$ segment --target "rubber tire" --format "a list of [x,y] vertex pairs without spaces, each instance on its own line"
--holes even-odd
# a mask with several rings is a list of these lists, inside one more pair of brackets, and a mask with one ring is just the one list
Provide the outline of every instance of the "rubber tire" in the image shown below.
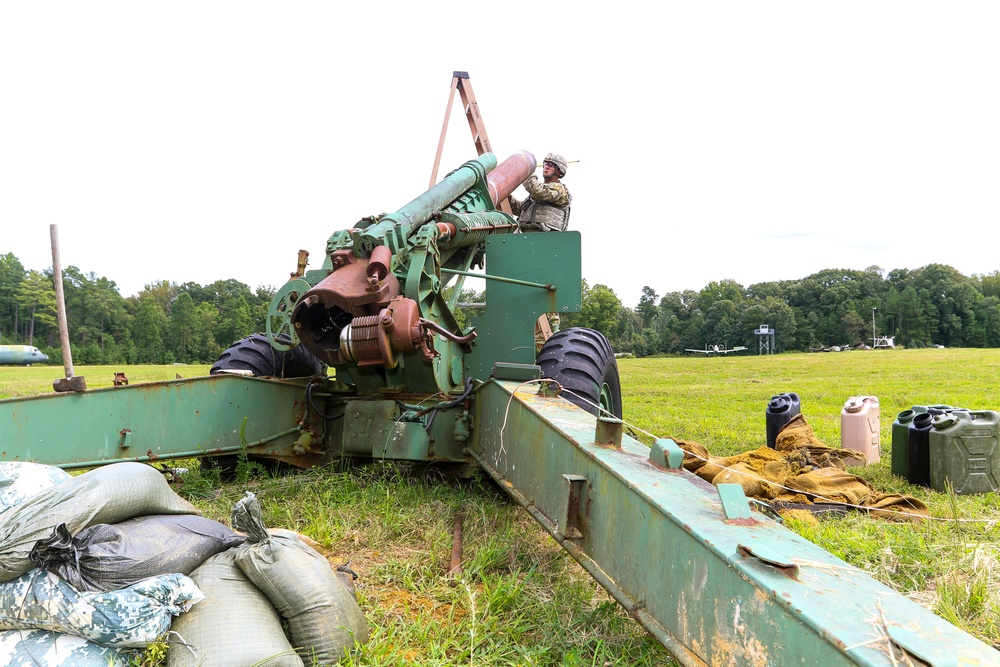
[[567,390],[563,395],[566,399],[592,414],[597,415],[597,408],[590,403],[597,404],[616,417],[622,419],[622,403],[620,378],[616,359],[612,347],[603,334],[595,330],[586,328],[568,328],[554,333],[544,344],[538,355],[536,363],[541,367],[543,377],[555,380]]
[[270,376],[286,378],[308,377],[323,373],[323,363],[301,345],[283,352],[272,347],[266,334],[258,333],[238,341],[222,353],[210,370],[210,374],[215,375],[225,369],[250,370],[255,377]]
[[[266,334],[258,333],[238,341],[222,353],[209,372],[214,376],[227,369],[250,370],[254,377],[269,376],[287,378],[308,377],[324,373],[324,364],[301,345],[286,351],[281,351],[272,347]],[[202,457],[200,466],[206,471],[217,466],[220,470],[222,478],[228,480],[234,478],[239,459],[237,455],[222,455],[214,457]],[[270,471],[275,472],[281,467],[277,461],[249,456],[250,461],[259,463]]]

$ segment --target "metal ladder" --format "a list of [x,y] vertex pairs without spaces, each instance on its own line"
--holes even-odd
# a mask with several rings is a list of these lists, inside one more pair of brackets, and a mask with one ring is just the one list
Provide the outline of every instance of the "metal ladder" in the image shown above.
[[[454,71],[449,96],[439,141],[430,180],[429,187],[433,187],[436,183],[446,135],[456,90],[459,92],[478,156],[492,151],[480,110],[474,94],[468,72],[460,71]],[[508,214],[512,213],[509,202],[505,199],[498,204],[499,209]]]

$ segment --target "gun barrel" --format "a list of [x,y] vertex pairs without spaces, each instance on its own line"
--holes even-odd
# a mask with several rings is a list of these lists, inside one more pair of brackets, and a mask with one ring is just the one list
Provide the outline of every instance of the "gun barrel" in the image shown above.
[[476,184],[484,179],[487,174],[497,166],[497,159],[492,153],[487,153],[467,162],[446,176],[436,185],[395,212],[385,216],[378,222],[365,229],[361,237],[361,251],[364,256],[368,256],[376,246],[383,244],[387,238],[393,238],[399,244],[423,224],[429,220],[434,213],[441,210]]
[[498,206],[504,200],[536,170],[536,159],[533,154],[527,151],[519,151],[502,162],[488,174],[487,181],[489,192],[495,206]]

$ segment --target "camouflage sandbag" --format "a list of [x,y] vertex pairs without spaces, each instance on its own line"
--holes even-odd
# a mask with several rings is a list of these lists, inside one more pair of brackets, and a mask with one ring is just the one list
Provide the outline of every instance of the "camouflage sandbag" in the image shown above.
[[209,557],[244,542],[245,538],[219,522],[198,515],[147,515],[112,524],[94,524],[71,536],[66,526],[61,523],[49,538],[39,541],[29,554],[30,560],[39,567],[55,573],[81,591],[109,591],[123,588],[150,577],[165,573],[189,574]]
[[285,636],[278,613],[260,590],[244,576],[235,563],[233,549],[212,556],[190,575],[206,598],[173,622],[169,638],[168,667],[303,667],[303,663]]
[[322,555],[295,536],[287,533],[269,534],[263,522],[261,508],[253,493],[248,492],[234,507],[232,514],[232,526],[247,535],[247,543],[234,549],[236,563],[243,572],[268,598],[286,623],[292,644],[299,650],[308,665],[314,662],[325,665],[339,662],[356,643],[365,643],[368,638],[368,624],[351,591],[338,579],[329,563]]
[[54,574],[36,569],[0,586],[0,630],[36,629],[52,631],[77,636],[99,645],[123,648],[143,648],[165,634],[170,628],[172,617],[186,611],[204,597],[192,580],[182,574],[167,574],[144,580],[124,589],[107,592],[80,592]]
[[58,467],[27,462],[1,462],[0,467],[0,512],[20,504],[29,498],[61,482],[71,479],[70,475]]
[[57,525],[65,524],[72,535],[92,524],[121,522],[134,517],[151,514],[200,514],[198,510],[171,489],[159,471],[145,464],[127,462],[110,465],[92,470],[51,487],[0,514],[0,582],[12,580],[35,567],[28,557],[35,543],[50,536]]
[[6,667],[129,667],[132,659],[140,655],[137,651],[100,646],[79,637],[41,630],[11,630],[0,632],[0,663]]

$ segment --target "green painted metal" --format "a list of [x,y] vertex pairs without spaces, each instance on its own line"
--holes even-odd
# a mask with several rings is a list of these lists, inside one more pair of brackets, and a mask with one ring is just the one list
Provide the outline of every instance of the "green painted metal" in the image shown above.
[[429,438],[423,424],[411,417],[409,421],[403,421],[403,414],[395,401],[381,400],[353,401],[346,406],[345,422],[351,427],[344,430],[342,443],[345,453],[378,459],[427,460],[429,451]]
[[673,440],[666,438],[657,438],[651,447],[650,460],[656,465],[673,469],[679,469],[683,466],[684,452]]
[[731,483],[727,484],[720,484],[716,487],[723,507],[723,511],[727,519],[746,519],[751,518],[750,505],[741,485]]
[[[469,448],[475,459],[638,620],[685,665],[905,665],[904,655],[938,666],[1000,664],[998,652],[772,520],[755,512],[748,518],[727,519],[717,489],[688,472],[654,465],[647,447],[625,435],[621,447],[596,444],[597,419],[564,400],[539,394],[535,384],[491,381],[479,388],[475,409],[475,430]],[[581,483],[587,487],[581,498],[574,501],[567,475],[574,480],[578,497]]]
[[496,362],[535,364],[534,323],[542,314],[550,312],[579,312],[582,306],[581,237],[578,231],[491,236],[486,240],[486,247],[490,274],[545,286],[539,287],[511,282],[486,280],[486,306],[481,316],[471,320],[478,335],[473,351],[464,358],[468,377],[483,378],[489,377]]
[[[431,218],[432,213],[446,209],[450,206],[454,209],[468,211],[492,210],[494,206],[485,187],[485,175],[497,166],[497,158],[491,153],[485,153],[448,174],[442,181],[395,212],[382,217],[379,221],[356,235],[354,246],[357,253],[367,257],[377,245],[386,245],[396,252],[406,248],[406,239]],[[457,206],[453,203],[461,197],[466,197],[465,201]]]
[[0,401],[0,461],[24,460],[70,468],[82,468],[122,461],[145,461],[239,452],[246,442],[248,452],[296,462],[323,463],[325,455],[309,450],[308,440],[318,441],[323,427],[306,408],[304,381],[277,381],[226,375],[90,390],[84,393],[56,394]]
[[285,284],[272,300],[266,319],[266,332],[272,344],[276,349],[287,350],[292,348],[299,344],[297,332],[290,322],[290,315],[299,299],[312,285],[307,281],[301,278],[295,278]]

